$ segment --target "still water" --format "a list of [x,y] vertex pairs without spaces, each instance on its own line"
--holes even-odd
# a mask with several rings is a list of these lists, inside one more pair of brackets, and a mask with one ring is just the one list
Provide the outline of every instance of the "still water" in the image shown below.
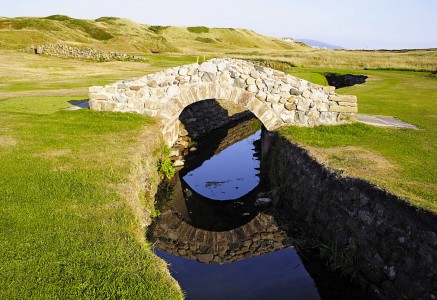
[[[199,142],[199,150],[194,156],[187,158],[187,165],[176,175],[173,199],[161,207],[161,218],[156,220],[149,233],[149,238],[156,243],[156,254],[167,262],[172,276],[177,280],[188,299],[320,299],[319,293],[313,280],[306,270],[297,252],[287,240],[287,234],[280,230],[273,217],[266,214],[261,207],[254,204],[258,194],[265,192],[265,184],[260,177],[261,130],[251,129],[257,126],[246,126],[241,128],[249,128],[240,140],[234,138],[238,129],[233,128],[233,134],[218,134],[222,138]],[[201,145],[206,145],[204,150]]]

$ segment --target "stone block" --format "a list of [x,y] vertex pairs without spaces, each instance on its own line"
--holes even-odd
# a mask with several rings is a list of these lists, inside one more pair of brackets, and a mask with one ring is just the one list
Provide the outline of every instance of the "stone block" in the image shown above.
[[263,102],[259,100],[256,98],[253,97],[249,99],[246,105],[246,108],[256,115],[258,116],[259,114],[260,109],[262,106]]
[[102,86],[91,86],[90,88],[89,86],[88,92],[91,93],[98,93],[104,90],[104,87]]
[[302,96],[305,98],[309,98],[313,95],[312,94],[309,90],[305,90],[304,92],[303,90]]
[[246,91],[242,93],[241,94],[238,100],[236,101],[242,105],[246,106],[249,100],[249,99],[253,97],[253,93],[249,92],[246,92]]
[[130,86],[130,90],[135,91],[139,91],[141,88],[141,86],[136,85],[134,86]]
[[220,76],[220,83],[225,84],[231,84],[233,83],[233,79],[230,76],[229,72],[223,72]]
[[90,99],[88,103],[89,103],[90,109],[96,111],[100,111],[101,109],[101,102],[97,100],[93,99]]
[[291,95],[298,96],[302,95],[302,91],[299,90],[295,88],[291,88],[289,92]]
[[207,73],[216,73],[218,71],[217,67],[218,66],[213,63],[209,62],[203,62],[199,67],[199,71]]
[[329,107],[329,111],[334,112],[354,113],[357,113],[358,111],[357,107],[347,106],[334,105]]
[[280,103],[276,104],[272,104],[272,108],[275,113],[280,114],[284,109],[284,105]]
[[106,95],[108,94],[98,93],[90,93],[89,95],[89,99],[100,100],[106,100],[106,101],[110,99],[110,96]]
[[245,81],[239,78],[238,78],[234,80],[234,86],[241,88],[246,88],[247,85]]
[[115,109],[116,105],[116,103],[112,101],[103,101],[105,102],[101,102],[101,110],[106,111],[113,111]]
[[184,90],[183,89],[179,95],[179,96],[185,106],[187,106],[193,103],[194,101],[193,97],[192,96],[190,91],[185,89]]
[[322,86],[323,91],[328,92],[335,92],[335,88],[336,90],[335,86]]
[[280,99],[280,96],[276,94],[270,94],[272,95],[268,95],[267,98],[267,102],[274,104],[279,103]]
[[215,99],[219,98],[220,94],[220,85],[216,83],[212,83],[209,85],[210,93],[210,97],[214,99]]
[[291,124],[295,123],[294,122],[295,115],[295,111],[293,111],[289,112],[280,114],[280,117],[284,123]]
[[312,108],[308,111],[306,112],[306,116],[307,115],[312,118],[316,119],[319,118],[320,114],[320,113],[317,109],[313,107],[314,108]]
[[355,102],[338,102],[337,101],[338,105],[343,106],[348,106],[357,107],[357,103]]
[[250,86],[251,85],[255,85],[256,83],[255,79],[250,77],[248,79],[247,77],[246,84]]
[[210,94],[209,85],[205,84],[203,84],[199,86],[199,90],[200,96],[202,100],[204,99],[208,99],[210,98]]
[[258,89],[256,85],[250,85],[247,87],[247,91],[254,93],[257,93],[258,91]]
[[217,79],[217,75],[214,73],[205,73],[202,77],[202,81],[205,82],[215,82]]
[[260,100],[261,101],[265,101],[267,98],[267,94],[265,92],[261,91],[260,91],[256,94],[256,98]]
[[186,68],[181,68],[178,72],[179,75],[184,76],[188,75],[188,71],[190,71]]
[[218,71],[222,71],[226,69],[227,65],[227,62],[220,62],[222,63],[218,63],[217,66]]
[[253,70],[250,72],[250,75],[251,77],[256,79],[260,78],[260,74],[257,72],[259,71]]
[[180,92],[180,88],[178,86],[172,85],[167,88],[166,93],[169,99],[170,98],[171,98],[179,94]]
[[332,93],[329,97],[329,101],[330,100],[338,102],[357,102],[357,97],[354,95],[338,95],[334,94],[333,96]]
[[307,125],[309,117],[305,115],[305,113],[304,112],[296,111],[295,118],[295,123],[299,125]]
[[117,92],[117,88],[114,86],[107,86],[105,89],[106,92],[112,94],[118,93]]
[[335,123],[337,119],[337,115],[336,113],[328,112],[321,112],[321,113],[318,119],[318,123],[323,124],[331,124]]
[[357,117],[356,114],[350,113],[339,113],[337,119],[338,122],[341,123],[348,123],[356,121]]
[[190,88],[190,90],[192,97],[194,101],[192,102],[195,102],[199,100],[205,100],[201,98],[198,87],[197,85],[192,85]]
[[230,99],[232,92],[234,89],[230,87],[225,86],[221,86],[219,96],[218,98],[221,99]]
[[286,103],[285,106],[286,109],[290,111],[293,111],[297,109],[297,108],[296,104],[292,103]]

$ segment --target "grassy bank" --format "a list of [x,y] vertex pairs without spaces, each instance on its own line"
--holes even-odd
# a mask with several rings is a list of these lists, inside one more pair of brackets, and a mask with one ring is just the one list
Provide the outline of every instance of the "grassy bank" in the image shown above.
[[437,118],[435,106],[437,102],[437,79],[429,73],[424,72],[351,70],[337,69],[303,69],[295,70],[295,74],[314,72],[318,74],[324,72],[349,73],[363,74],[369,77],[365,84],[339,89],[338,93],[358,95],[359,113],[394,116],[402,120],[417,126],[420,130],[379,128],[358,123],[351,125],[328,127],[304,128],[289,127],[281,130],[281,133],[311,149],[312,153],[331,167],[349,175],[364,178],[406,199],[416,205],[437,212],[437,149],[436,145],[437,137]]
[[[93,72],[114,66],[51,59],[50,64],[44,59],[35,61],[17,58],[16,54],[10,54],[9,60],[17,59],[20,70],[6,68],[7,61],[1,60],[2,76],[7,78],[0,89],[0,93],[12,93],[0,100],[0,287],[0,299],[180,299],[182,296],[176,284],[169,275],[165,264],[153,254],[151,247],[144,239],[144,211],[150,210],[153,199],[145,198],[139,191],[140,155],[152,158],[152,153],[160,144],[155,120],[132,114],[97,113],[86,110],[78,111],[65,111],[61,109],[87,97],[79,92],[94,80]],[[58,87],[62,87],[60,73],[66,81],[72,83],[67,90],[76,95],[58,96],[49,95]],[[48,85],[48,89],[33,90],[35,80]],[[19,96],[24,91],[35,92],[32,96]],[[101,76],[101,81],[112,80],[111,75]],[[32,70],[36,64],[41,80]],[[112,73],[122,72],[133,73],[115,68]],[[73,71],[65,72],[57,70],[66,67]],[[125,70],[129,70],[129,64],[125,64]]]

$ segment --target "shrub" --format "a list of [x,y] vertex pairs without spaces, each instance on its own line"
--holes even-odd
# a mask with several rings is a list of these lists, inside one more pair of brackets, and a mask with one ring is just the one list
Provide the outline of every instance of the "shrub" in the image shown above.
[[187,27],[187,30],[192,33],[207,33],[209,32],[209,28],[207,27],[201,26],[197,26],[195,27]]
[[156,33],[157,34],[159,34],[167,28],[170,26],[157,26],[153,25],[155,26],[150,26],[148,29]]
[[44,18],[43,19],[51,20],[64,21],[70,20],[73,19],[68,16],[64,15],[52,15]]
[[97,22],[106,22],[115,21],[119,19],[120,18],[114,17],[101,17],[97,19],[94,20]]

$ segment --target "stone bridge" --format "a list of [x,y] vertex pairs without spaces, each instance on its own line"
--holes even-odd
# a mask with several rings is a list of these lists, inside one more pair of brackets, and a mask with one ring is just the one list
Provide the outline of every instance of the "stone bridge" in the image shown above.
[[193,64],[172,68],[136,79],[124,80],[104,86],[94,86],[89,89],[90,109],[97,110],[128,112],[136,112],[142,114],[161,118],[163,138],[170,147],[177,139],[180,125],[179,116],[183,109],[193,103],[208,99],[216,99],[237,104],[250,111],[259,119],[268,130],[273,130],[285,125],[293,125],[311,127],[317,125],[332,125],[350,122],[354,120],[357,112],[357,98],[353,96],[336,94],[333,87],[320,86],[273,69],[258,66],[248,61],[232,59],[214,59],[198,64]]

